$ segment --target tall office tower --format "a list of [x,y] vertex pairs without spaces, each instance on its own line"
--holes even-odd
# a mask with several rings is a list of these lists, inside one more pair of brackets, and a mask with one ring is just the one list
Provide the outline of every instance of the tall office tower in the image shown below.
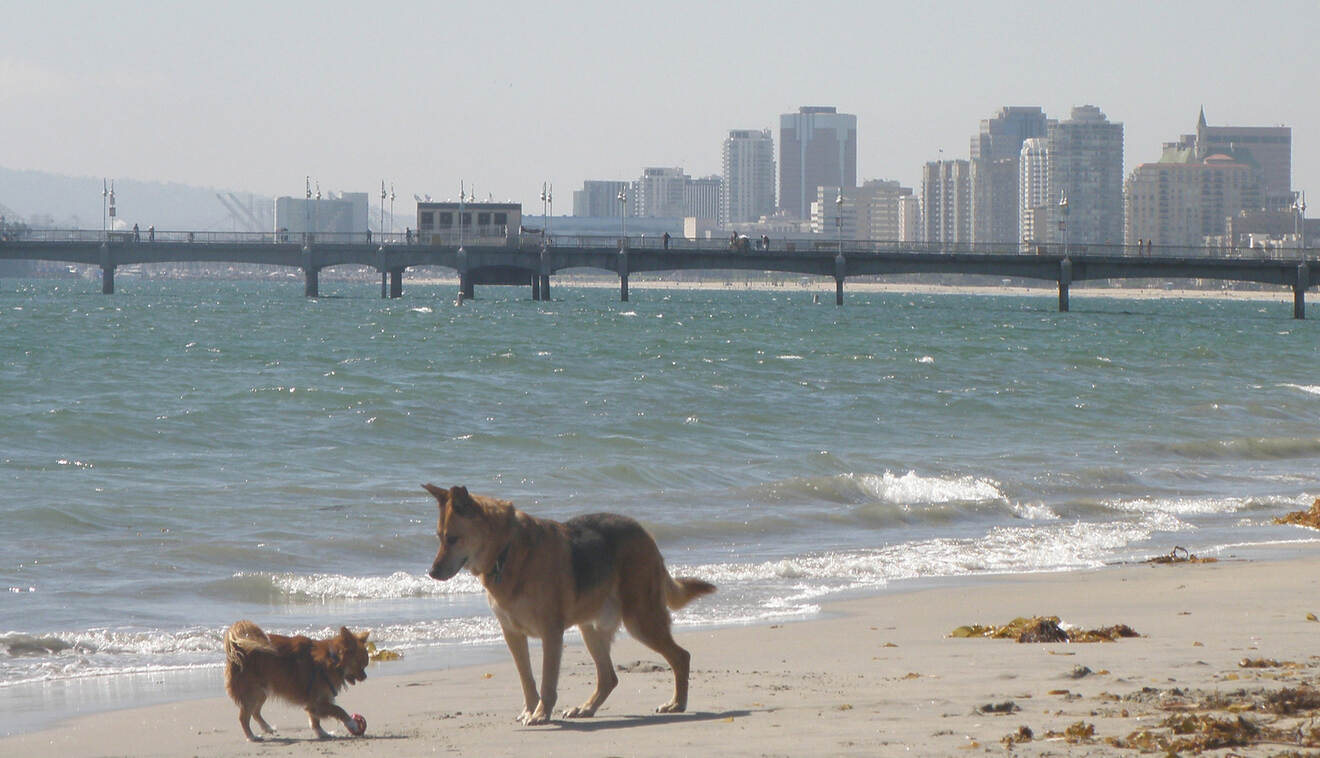
[[1020,226],[1019,240],[1028,245],[1037,242],[1045,242],[1050,238],[1046,226],[1049,220],[1047,208],[1050,202],[1048,183],[1048,140],[1042,137],[1024,140],[1020,151],[1018,191]]
[[[1254,166],[1217,152],[1200,161],[1163,160],[1159,162],[1142,164],[1133,170],[1125,182],[1125,243],[1132,245],[1145,240],[1161,247],[1175,246],[1204,247],[1207,238],[1225,235],[1229,217],[1237,217],[1243,211],[1260,209],[1259,176]],[[1165,158],[1171,157],[1166,148]]]
[[[1048,190],[1052,196],[1054,220],[1051,240],[1084,245],[1120,245],[1124,236],[1123,201],[1123,124],[1110,122],[1095,105],[1074,106],[1068,120],[1049,125],[1048,134]],[[1066,232],[1058,229],[1059,220],[1066,222]],[[1059,205],[1060,198],[1067,198],[1066,210]]]
[[731,130],[723,145],[723,169],[724,195],[720,218],[721,224],[752,222],[773,214],[775,209],[775,164],[772,135],[770,129],[758,130]]
[[780,115],[780,162],[779,208],[800,219],[810,219],[812,201],[816,199],[818,186],[856,187],[857,123],[855,115],[838,113],[834,107],[801,107],[797,113]]
[[1258,172],[1262,207],[1272,210],[1287,210],[1292,203],[1291,172],[1291,127],[1208,126],[1203,108],[1198,118],[1195,140],[1195,156],[1199,161],[1215,154],[1223,154],[1255,166]]
[[[573,191],[573,215],[581,217],[618,217],[622,215],[632,215],[633,202],[631,184],[626,181],[612,181],[586,180],[582,190]],[[624,192],[625,200],[621,204],[618,198],[620,192]]]
[[717,175],[693,179],[689,179],[684,183],[683,190],[682,216],[713,220],[719,220],[723,201],[723,179]]
[[922,199],[923,241],[931,243],[946,243],[955,244],[971,242],[971,169],[969,160],[940,160],[926,163],[923,168]]
[[980,133],[971,139],[972,189],[972,241],[979,243],[1014,243],[1020,238],[1018,198],[1019,158],[1023,141],[1046,136],[1049,121],[1041,108],[1032,106],[1011,106],[1001,108],[994,117],[980,121]]

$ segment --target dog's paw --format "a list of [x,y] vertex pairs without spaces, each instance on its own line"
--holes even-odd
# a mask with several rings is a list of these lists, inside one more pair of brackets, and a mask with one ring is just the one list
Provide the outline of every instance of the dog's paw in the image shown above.
[[564,718],[588,718],[594,716],[595,710],[584,706],[579,706],[567,709],[562,714]]
[[686,705],[678,703],[674,701],[669,702],[661,705],[656,708],[656,713],[680,713],[686,711]]
[[526,726],[533,726],[546,724],[550,722],[549,714],[539,706],[534,712],[528,713],[526,710],[520,718],[521,723]]

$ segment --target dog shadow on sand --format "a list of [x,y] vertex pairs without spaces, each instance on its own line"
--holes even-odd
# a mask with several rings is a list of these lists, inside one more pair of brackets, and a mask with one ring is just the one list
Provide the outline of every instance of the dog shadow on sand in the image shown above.
[[564,730],[584,732],[591,732],[678,723],[688,723],[699,721],[731,720],[748,716],[754,712],[747,710],[733,710],[720,712],[702,712],[653,714],[638,716],[623,716],[611,718],[602,718],[599,713],[591,719],[553,719],[552,724]]

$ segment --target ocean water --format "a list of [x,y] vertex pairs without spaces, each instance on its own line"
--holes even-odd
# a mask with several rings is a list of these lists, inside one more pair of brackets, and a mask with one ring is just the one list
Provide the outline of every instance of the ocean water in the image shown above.
[[603,509],[632,515],[654,532],[673,572],[709,578],[720,590],[676,615],[679,627],[809,618],[830,598],[888,591],[922,581],[968,581],[987,574],[1073,570],[1144,559],[1181,546],[1204,556],[1268,559],[1318,550],[1317,533],[1271,521],[1320,497],[1320,323],[1291,320],[1291,303],[1215,300],[1120,300],[1073,292],[1072,313],[1058,314],[1054,296],[849,293],[842,309],[798,287],[722,291],[649,289],[635,281],[629,304],[613,289],[555,287],[553,302],[532,302],[526,288],[478,287],[478,300],[454,307],[454,287],[407,285],[404,299],[381,300],[375,287],[323,280],[321,299],[302,298],[300,283],[124,280],[111,297],[84,281],[0,280],[0,708],[12,733],[88,710],[221,693],[221,630],[241,617],[282,633],[322,634],[343,624],[371,630],[379,645],[405,654],[385,672],[503,657],[499,634],[475,578],[431,581],[436,509],[423,481],[509,498],[531,514],[559,519]]

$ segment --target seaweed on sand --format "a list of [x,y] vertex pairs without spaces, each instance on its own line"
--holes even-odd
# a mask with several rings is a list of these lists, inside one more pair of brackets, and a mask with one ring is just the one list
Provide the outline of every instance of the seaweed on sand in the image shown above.
[[1105,642],[1114,641],[1122,637],[1136,637],[1141,636],[1126,624],[1120,624],[1089,630],[1073,629],[1069,630],[1062,627],[1057,616],[1020,617],[1002,626],[977,624],[961,626],[951,631],[949,637],[966,638],[976,637],[998,639],[1013,639],[1021,643],[1050,642]]

